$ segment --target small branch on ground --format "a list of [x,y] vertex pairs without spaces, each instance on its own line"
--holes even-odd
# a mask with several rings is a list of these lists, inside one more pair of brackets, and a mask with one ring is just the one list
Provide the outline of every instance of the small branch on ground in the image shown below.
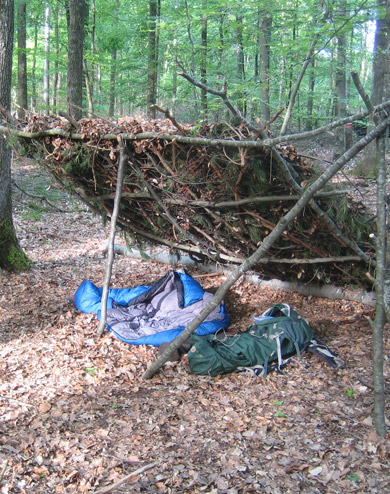
[[145,472],[146,471],[151,469],[158,465],[161,462],[153,462],[142,467],[127,475],[115,483],[111,485],[93,492],[95,493],[92,494],[107,494],[112,492],[116,489],[118,488],[133,477],[135,477]]

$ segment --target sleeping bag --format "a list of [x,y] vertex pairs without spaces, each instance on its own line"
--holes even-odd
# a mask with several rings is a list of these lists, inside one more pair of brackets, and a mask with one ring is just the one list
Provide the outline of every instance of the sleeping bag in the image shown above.
[[[133,288],[109,289],[107,304],[107,328],[122,340],[128,343],[138,345],[146,344],[157,346],[175,339],[198,314],[213,297],[212,293],[205,291],[199,283],[187,274],[171,270],[152,286],[138,286]],[[96,313],[100,320],[100,314],[102,293],[103,289],[97,287],[90,281],[84,281],[77,290],[74,296],[75,307],[85,313]],[[203,335],[216,333],[220,329],[224,329],[228,327],[230,321],[223,302],[214,309],[196,330],[196,334]]]

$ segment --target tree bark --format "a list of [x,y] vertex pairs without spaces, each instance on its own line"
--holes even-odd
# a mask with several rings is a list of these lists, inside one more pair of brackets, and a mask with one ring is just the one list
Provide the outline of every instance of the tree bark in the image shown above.
[[260,61],[259,67],[260,89],[260,94],[261,102],[260,106],[261,110],[261,119],[266,122],[270,120],[270,108],[269,110],[270,88],[269,81],[270,75],[269,71],[270,67],[270,45],[272,22],[272,15],[264,9],[259,9],[258,15],[259,19],[259,36],[258,40]]
[[60,79],[59,74],[59,65],[60,49],[59,26],[59,9],[58,4],[55,4],[53,13],[54,23],[54,50],[55,54],[54,65],[54,70],[52,82],[52,104],[53,112],[55,113],[58,111],[57,106],[57,98],[59,86]]
[[18,114],[18,119],[23,119],[25,115],[24,110],[28,108],[27,78],[27,68],[26,45],[26,0],[19,0],[17,19],[18,25],[18,87],[17,92]]
[[[378,17],[376,23],[376,27],[374,49],[373,72],[371,95],[371,101],[373,105],[377,105],[381,103],[389,89],[385,87],[385,81],[389,82],[388,79],[390,71],[388,64],[388,52],[390,44],[390,37],[389,33],[390,27],[390,6],[388,0],[377,0],[377,7]],[[365,149],[362,157],[354,171],[355,174],[368,177],[376,174],[380,158],[377,154],[377,146],[373,143]]]
[[157,102],[157,91],[158,69],[158,50],[159,52],[158,41],[159,37],[158,35],[160,8],[160,0],[149,0],[148,41],[148,70],[147,93],[147,106],[146,111],[149,118],[156,118],[156,110],[154,106]]
[[72,115],[77,120],[81,119],[82,115],[83,91],[83,56],[84,34],[84,24],[86,9],[85,0],[69,0],[69,20],[68,43],[68,72],[67,93],[68,113]]
[[376,306],[375,319],[372,324],[373,338],[373,373],[374,395],[374,422],[376,431],[380,436],[385,437],[386,433],[385,412],[385,393],[384,370],[383,339],[383,331],[386,320],[386,301],[385,290],[389,282],[389,276],[386,270],[386,238],[387,234],[386,229],[386,170],[385,147],[385,137],[384,133],[376,140],[377,154],[380,157],[377,176],[377,227],[376,260],[377,260],[375,286],[376,298]]
[[[203,84],[207,85],[207,14],[204,12],[202,16],[201,35],[201,64],[200,68],[201,80]],[[203,88],[201,91],[201,101],[202,115],[203,119],[207,121],[207,92]],[[207,0],[204,0],[203,7],[206,11],[207,7]]]
[[43,101],[45,109],[45,114],[50,114],[49,91],[49,71],[50,67],[49,63],[50,49],[50,7],[48,3],[46,3],[45,10],[45,16],[44,39],[44,49],[43,72]]
[[[15,270],[25,270],[29,265],[29,261],[19,245],[17,240],[13,223],[12,212],[11,187],[11,149],[7,142],[4,134],[0,134],[0,269]],[[14,4],[13,0],[3,0],[0,4],[0,107],[9,113],[11,105],[11,87],[14,17]]]

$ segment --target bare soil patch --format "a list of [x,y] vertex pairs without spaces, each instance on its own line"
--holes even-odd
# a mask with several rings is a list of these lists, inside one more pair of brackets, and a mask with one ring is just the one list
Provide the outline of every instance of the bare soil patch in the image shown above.
[[[129,346],[106,332],[102,338],[96,336],[97,324],[96,316],[79,313],[68,300],[83,280],[89,279],[99,286],[103,283],[106,261],[101,249],[107,241],[109,229],[82,206],[61,191],[32,163],[22,162],[12,172],[17,185],[35,195],[46,195],[56,208],[14,189],[15,221],[20,242],[35,265],[28,273],[3,275],[0,279],[0,493],[92,493],[117,481],[142,466],[158,460],[156,467],[130,479],[114,492],[242,494],[247,493],[390,493],[390,451],[388,442],[374,434],[372,423],[373,398],[371,354],[372,340],[369,319],[374,317],[373,309],[353,302],[329,300],[270,290],[261,290],[242,281],[233,287],[226,300],[233,329],[246,329],[252,318],[279,301],[288,303],[309,321],[315,335],[339,354],[347,364],[343,370],[335,370],[313,355],[304,352],[302,360],[294,359],[282,374],[272,373],[265,378],[231,374],[217,378],[201,377],[191,374],[185,356],[179,363],[167,364],[159,375],[145,383],[140,376],[157,355],[156,348]],[[168,266],[120,257],[116,257],[111,286],[118,287],[151,284],[166,273]],[[194,271],[188,271],[208,289],[216,289],[224,279],[222,275],[210,276]],[[385,377],[389,376],[389,328],[385,330]]]

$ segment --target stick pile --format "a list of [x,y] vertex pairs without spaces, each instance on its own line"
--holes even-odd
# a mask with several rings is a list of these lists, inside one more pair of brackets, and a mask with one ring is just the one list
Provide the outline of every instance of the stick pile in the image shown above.
[[[234,127],[226,123],[222,123],[200,127],[179,125],[173,118],[151,120],[140,117],[124,117],[114,121],[99,119],[84,119],[72,124],[65,118],[31,115],[24,129],[28,138],[19,137],[28,154],[39,153],[52,174],[103,216],[111,217],[116,187],[119,158],[119,140],[124,139],[127,157],[118,225],[128,234],[129,242],[139,245],[150,244],[167,246],[173,251],[185,252],[197,260],[205,262],[240,263],[253,252],[278,221],[293,204],[297,196],[274,162],[270,149],[253,138],[245,126]],[[335,236],[312,209],[308,209],[282,237],[256,269],[266,277],[294,280],[340,283],[363,282],[366,263],[357,260],[346,244]],[[359,240],[359,244],[368,254],[372,251],[368,236],[367,214],[362,206],[352,204],[345,194],[339,194],[336,189],[318,193],[316,200],[350,238]],[[296,149],[287,143],[281,143],[276,146],[295,180],[303,187],[314,179],[314,170],[306,160],[300,157]]]

